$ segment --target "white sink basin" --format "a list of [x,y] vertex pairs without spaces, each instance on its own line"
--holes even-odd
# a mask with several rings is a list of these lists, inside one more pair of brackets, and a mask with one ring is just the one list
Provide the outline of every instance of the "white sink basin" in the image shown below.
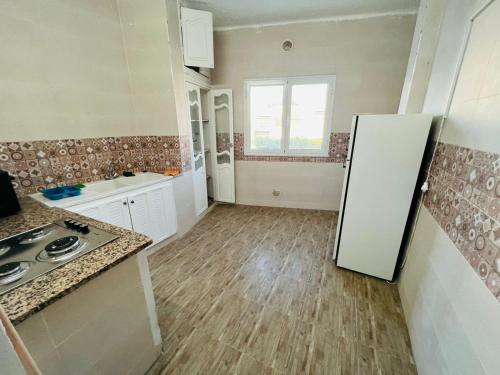
[[126,177],[120,178],[119,182],[128,185],[134,185],[147,183],[152,182],[154,182],[165,179],[165,176],[157,174],[149,173],[143,173],[130,177]]
[[110,180],[97,182],[89,184],[88,185],[86,189],[88,191],[93,191],[99,193],[106,193],[114,191],[130,185],[122,183],[122,179],[120,178],[121,179]]

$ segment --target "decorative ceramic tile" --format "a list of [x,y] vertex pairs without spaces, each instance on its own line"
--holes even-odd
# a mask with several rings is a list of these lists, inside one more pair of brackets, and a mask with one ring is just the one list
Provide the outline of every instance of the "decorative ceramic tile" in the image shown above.
[[216,141],[217,153],[220,153],[224,151],[229,151],[230,149],[230,137],[229,133],[225,132],[221,133],[218,132],[216,135]]
[[13,182],[15,190],[19,196],[31,194],[46,188],[50,188],[68,184],[85,183],[104,179],[109,162],[113,160],[117,163],[115,169],[119,173],[126,170],[131,170],[135,172],[144,171],[162,173],[166,168],[190,169],[190,157],[181,156],[181,149],[188,153],[190,149],[189,140],[181,139],[177,136],[131,136],[127,137],[114,137],[54,140],[26,142],[6,142],[0,143],[0,169],[8,171],[14,178]]
[[179,135],[180,154],[182,166],[182,170],[185,171],[191,170],[191,157],[192,153],[191,148],[191,140],[189,135],[181,135],[180,137]]
[[500,155],[448,144],[438,143],[435,157],[431,165],[429,181],[430,189],[424,198],[424,203],[436,220],[496,298],[500,301],[500,277],[497,265],[500,261]]
[[245,155],[244,148],[244,133],[234,133],[234,139],[235,159],[238,160],[250,161],[293,162],[331,163],[344,163],[347,157],[349,143],[350,133],[331,133],[329,143],[329,156],[325,157],[314,157],[292,156],[271,156],[261,155],[255,156]]

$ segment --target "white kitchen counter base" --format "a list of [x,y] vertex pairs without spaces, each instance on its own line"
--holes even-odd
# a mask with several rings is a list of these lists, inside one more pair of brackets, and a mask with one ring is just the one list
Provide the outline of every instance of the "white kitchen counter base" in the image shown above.
[[95,182],[87,184],[81,195],[53,201],[46,198],[40,193],[34,194],[32,198],[43,203],[48,206],[61,208],[113,225],[149,236],[155,244],[177,233],[177,214],[171,177],[147,172],[131,177],[119,177],[115,179]]
[[172,180],[172,177],[154,173],[147,172],[137,174],[132,177],[119,177],[115,179],[109,180],[98,181],[86,184],[86,186],[83,190],[81,195],[57,200],[51,200],[43,196],[42,192],[31,195],[32,198],[45,204],[50,207],[66,208],[86,203],[131,191],[136,189],[150,186]]
[[150,324],[146,301],[136,255],[116,267],[101,275],[17,325],[16,329],[44,375],[83,373],[96,374],[144,374],[160,354],[161,345],[156,344]]

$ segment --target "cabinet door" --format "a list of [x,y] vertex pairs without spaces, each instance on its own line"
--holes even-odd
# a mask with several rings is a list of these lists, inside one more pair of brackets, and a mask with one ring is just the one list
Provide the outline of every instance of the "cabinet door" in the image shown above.
[[214,67],[213,38],[213,27],[212,14],[209,12],[185,8],[181,8],[182,35],[184,58],[184,65],[189,66],[212,68]]
[[156,236],[156,233],[152,225],[152,219],[148,214],[148,201],[147,192],[142,192],[128,196],[128,201],[131,219],[132,219],[133,230],[142,234],[146,235],[150,237],[154,240]]
[[152,238],[155,243],[164,239],[174,234],[177,229],[175,205],[173,196],[172,183],[156,187],[145,189],[135,194],[128,196],[128,200],[133,227],[134,231],[144,234]]
[[193,156],[192,155],[193,167],[193,179],[195,198],[195,209],[197,214],[201,214],[208,206],[208,202],[206,180],[206,165],[204,147],[204,141],[202,127],[201,103],[200,88],[191,84],[186,84],[189,107],[189,117],[191,128]]
[[235,185],[234,162],[233,116],[232,93],[232,89],[215,89],[210,91],[210,121],[215,129],[215,142],[212,142],[212,148],[216,151],[212,158],[213,171],[215,186],[215,200],[230,203],[235,203]]
[[128,203],[126,197],[113,197],[86,204],[85,204],[68,208],[69,211],[73,212],[110,224],[121,227],[125,229],[132,230],[132,225],[128,207]]
[[101,220],[107,223],[127,229],[132,231],[132,224],[129,211],[127,199],[125,198],[122,198],[110,201],[100,206],[100,209],[102,213],[102,218]]

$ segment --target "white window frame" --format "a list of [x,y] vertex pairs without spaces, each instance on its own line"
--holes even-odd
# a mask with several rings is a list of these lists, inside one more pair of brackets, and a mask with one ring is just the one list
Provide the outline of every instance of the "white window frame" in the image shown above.
[[[271,156],[305,156],[324,157],[329,155],[329,145],[333,114],[334,95],[336,76],[332,75],[326,76],[312,76],[292,77],[268,79],[255,79],[245,80],[244,84],[245,102],[244,150],[245,155],[256,156],[262,155]],[[313,84],[316,83],[328,83],[328,88],[325,113],[325,121],[323,127],[323,140],[321,149],[317,150],[313,149],[308,149],[294,150],[289,148],[290,120],[289,116],[291,107],[291,86],[298,84]],[[250,91],[252,87],[276,85],[281,83],[284,87],[283,94],[282,134],[281,149],[277,151],[269,150],[259,150],[251,149],[251,130]]]

